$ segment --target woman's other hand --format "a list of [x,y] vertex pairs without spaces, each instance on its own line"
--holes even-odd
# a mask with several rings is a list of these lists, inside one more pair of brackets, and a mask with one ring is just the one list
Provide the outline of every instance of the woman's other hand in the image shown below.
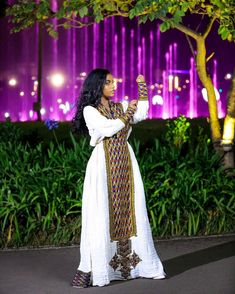
[[132,109],[136,110],[138,102],[138,100],[131,100],[129,103],[129,107],[134,108]]

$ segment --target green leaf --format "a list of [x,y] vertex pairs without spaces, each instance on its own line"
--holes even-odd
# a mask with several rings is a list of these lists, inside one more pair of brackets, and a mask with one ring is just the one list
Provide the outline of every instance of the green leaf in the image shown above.
[[99,14],[95,16],[95,21],[98,23],[104,19],[103,15]]
[[79,9],[79,14],[81,18],[87,15],[88,14],[88,10],[87,6],[83,6],[83,7]]
[[129,18],[132,19],[136,16],[136,12],[135,8],[134,8],[130,10],[129,13]]
[[153,21],[155,18],[155,13],[150,13],[149,16],[150,21]]
[[230,33],[229,32],[227,29],[224,29],[221,34],[221,36],[222,40],[226,40],[228,37]]
[[163,32],[167,31],[170,27],[170,23],[168,22],[163,22],[160,26],[160,31]]
[[148,18],[148,15],[143,15],[145,16],[141,16],[139,22],[139,24],[143,23],[147,23],[146,22]]
[[70,29],[71,27],[70,23],[66,22],[63,24],[63,27],[66,29]]
[[48,30],[49,35],[54,38],[57,39],[58,39],[58,32],[52,29]]

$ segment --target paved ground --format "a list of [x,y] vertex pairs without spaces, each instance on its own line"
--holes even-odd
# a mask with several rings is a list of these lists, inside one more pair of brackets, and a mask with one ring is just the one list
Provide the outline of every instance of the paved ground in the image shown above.
[[235,234],[230,236],[160,241],[156,242],[156,246],[159,254],[163,262],[165,269],[168,274],[168,278],[164,280],[140,279],[125,281],[113,282],[109,285],[105,287],[93,287],[85,289],[76,289],[71,287],[70,283],[79,262],[79,247],[44,249],[22,250],[6,250],[0,251],[0,294],[74,294],[78,293],[85,294],[154,294],[235,294]]

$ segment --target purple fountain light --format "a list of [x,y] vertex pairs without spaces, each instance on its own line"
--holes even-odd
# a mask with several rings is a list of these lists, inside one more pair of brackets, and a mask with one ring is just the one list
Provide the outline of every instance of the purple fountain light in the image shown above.
[[[42,107],[41,111],[43,119],[71,120],[74,112],[73,108],[81,87],[82,83],[88,72],[97,67],[104,67],[110,69],[117,81],[117,92],[114,101],[120,101],[124,99],[135,99],[137,95],[137,86],[135,81],[138,74],[144,74],[149,88],[150,107],[149,118],[172,118],[183,114],[191,118],[201,116],[208,116],[208,109],[207,102],[203,100],[201,91],[202,87],[198,79],[193,58],[189,55],[182,55],[182,51],[185,46],[181,40],[181,33],[175,33],[169,38],[170,33],[160,34],[159,24],[155,21],[140,27],[137,22],[121,18],[110,18],[101,23],[81,29],[59,30],[59,40],[54,40],[43,31],[43,67],[42,90]],[[38,26],[18,34],[9,34],[10,26],[5,19],[0,19],[0,37],[5,40],[0,49],[0,120],[4,121],[8,115],[14,121],[36,120],[37,116],[33,109],[33,104],[37,99],[37,66]],[[220,77],[218,77],[217,71],[220,64],[214,59],[211,71],[215,88],[219,90],[220,98],[218,102],[219,117],[224,116],[226,95],[229,85],[228,80],[225,88],[224,73],[219,69]],[[54,9],[56,9],[56,1],[53,1]],[[232,71],[231,67],[225,71]]]

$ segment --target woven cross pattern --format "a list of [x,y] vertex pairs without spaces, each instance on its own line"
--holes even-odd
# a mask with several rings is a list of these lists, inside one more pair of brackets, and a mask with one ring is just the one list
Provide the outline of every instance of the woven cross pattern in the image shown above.
[[133,250],[133,253],[131,253],[131,241],[129,240],[125,240],[117,242],[117,251],[109,263],[111,267],[115,270],[120,270],[121,274],[123,278],[127,279],[130,274],[131,269],[136,267],[136,266],[141,260],[139,256]]

